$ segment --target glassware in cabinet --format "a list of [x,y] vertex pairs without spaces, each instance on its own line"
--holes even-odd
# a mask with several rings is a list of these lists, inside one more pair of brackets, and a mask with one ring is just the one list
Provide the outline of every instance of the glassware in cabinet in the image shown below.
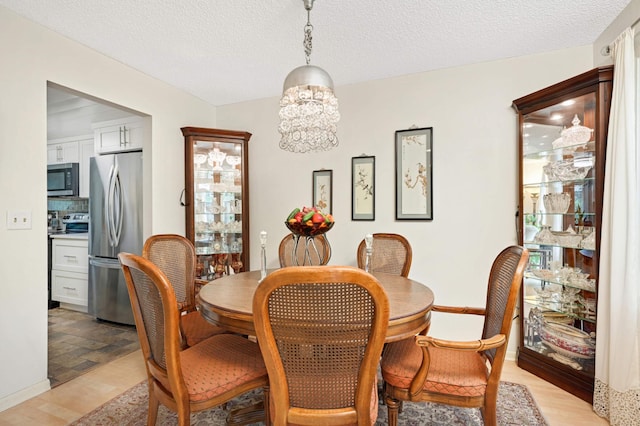
[[612,82],[612,67],[601,67],[516,100],[512,103],[518,112],[520,168],[518,234],[519,242],[530,250],[530,260],[523,282],[520,301],[520,337],[518,351],[518,365],[585,400],[592,402],[596,336],[598,265],[606,141]]
[[186,218],[186,237],[194,243],[197,256],[197,275],[199,279],[210,280],[221,276],[248,270],[249,266],[248,164],[248,144],[251,134],[247,132],[216,129],[186,127],[181,129],[185,139],[185,193],[184,202]]

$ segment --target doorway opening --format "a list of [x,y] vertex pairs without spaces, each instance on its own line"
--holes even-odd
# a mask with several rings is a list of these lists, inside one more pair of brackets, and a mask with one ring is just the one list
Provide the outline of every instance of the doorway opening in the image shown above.
[[[62,164],[78,163],[80,186],[77,196],[47,197],[49,223],[47,239],[49,247],[48,286],[49,290],[48,335],[48,376],[52,388],[83,374],[101,365],[139,349],[136,326],[113,323],[96,319],[89,311],[88,300],[89,264],[88,223],[84,223],[84,235],[80,221],[91,221],[88,214],[91,194],[90,179],[90,159],[97,155],[96,144],[100,130],[123,120],[140,119],[149,120],[148,116],[126,107],[114,104],[48,81],[47,86],[47,166]],[[71,264],[66,264],[66,259],[72,259]],[[72,250],[68,254],[62,250]]]

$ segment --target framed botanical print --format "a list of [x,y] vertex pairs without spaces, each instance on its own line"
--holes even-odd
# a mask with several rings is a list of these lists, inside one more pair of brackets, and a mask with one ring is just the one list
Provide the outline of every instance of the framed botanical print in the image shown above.
[[359,157],[352,157],[352,220],[357,221],[371,221],[375,220],[375,156],[361,156]]
[[313,206],[316,207],[326,214],[332,214],[332,170],[317,170],[313,172],[313,192],[312,196],[313,200]]
[[424,128],[395,131],[395,148],[396,220],[433,220],[432,170],[433,128]]

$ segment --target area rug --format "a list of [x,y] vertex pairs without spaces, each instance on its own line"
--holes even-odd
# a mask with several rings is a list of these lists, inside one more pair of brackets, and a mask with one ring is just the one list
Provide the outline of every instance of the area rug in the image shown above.
[[[146,382],[142,382],[71,424],[77,426],[124,426],[145,425],[147,416],[148,391]],[[500,382],[497,410],[498,425],[520,425],[535,426],[547,424],[526,386],[509,382]],[[479,425],[483,425],[479,409],[465,409],[432,403],[405,403],[399,417],[399,425],[413,426],[436,425]],[[262,392],[258,390],[246,394],[232,401],[226,409],[216,408],[191,415],[191,425],[219,426],[225,425],[229,410],[249,405],[262,400]],[[177,424],[177,416],[165,407],[160,405],[157,424],[163,426]],[[376,426],[388,425],[386,406],[380,405]]]

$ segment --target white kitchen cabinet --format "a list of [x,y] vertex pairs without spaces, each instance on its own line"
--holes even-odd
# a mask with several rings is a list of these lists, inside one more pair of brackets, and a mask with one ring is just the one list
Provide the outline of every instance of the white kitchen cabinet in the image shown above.
[[47,146],[47,164],[72,163],[79,163],[79,196],[85,198],[89,198],[89,158],[95,155],[94,148],[95,144],[93,135],[89,134],[58,139],[48,141]]
[[121,119],[95,123],[93,124],[95,145],[95,153],[98,154],[136,150],[142,149],[144,141],[149,130],[149,122],[148,118],[140,117],[130,117],[125,119]]
[[49,141],[47,147],[47,164],[72,163],[79,161],[78,141],[73,141],[61,142]]
[[88,242],[86,234],[81,236],[76,234],[55,235],[52,244],[52,268],[51,272],[52,284],[52,300],[70,304],[72,309],[86,311],[88,304]]
[[88,305],[88,283],[87,274],[56,270],[52,270],[52,300],[78,306],[77,310],[86,312]]
[[79,196],[85,198],[89,198],[89,178],[90,174],[89,169],[90,158],[95,155],[94,145],[95,146],[93,137],[88,139],[85,139],[78,142],[79,146]]

